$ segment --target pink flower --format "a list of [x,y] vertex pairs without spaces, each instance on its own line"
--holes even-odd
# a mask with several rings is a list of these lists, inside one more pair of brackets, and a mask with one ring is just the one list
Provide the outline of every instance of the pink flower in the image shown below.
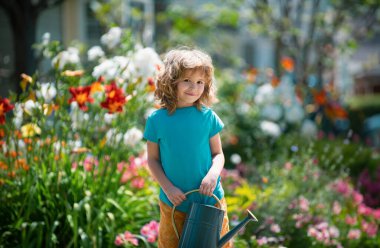
[[140,177],[136,177],[138,178],[134,178],[131,183],[131,186],[136,189],[142,189],[144,186],[145,182],[144,178]]
[[159,227],[159,223],[155,221],[152,221],[142,227],[140,231],[142,235],[146,237],[148,241],[152,243],[156,241],[158,234]]
[[376,220],[380,220],[380,208],[377,209],[372,211],[372,215]]
[[281,230],[280,226],[277,224],[273,224],[270,226],[270,230],[274,233],[279,233]]
[[78,166],[78,163],[77,162],[73,162],[72,165],[71,169],[72,168],[74,170],[76,170]]
[[363,201],[363,195],[360,193],[356,191],[353,191],[353,199],[356,204],[361,204]]
[[330,226],[328,230],[331,237],[334,238],[338,238],[340,234],[339,230],[334,226]]
[[300,210],[307,212],[309,209],[309,202],[306,198],[305,199],[302,195],[299,200],[299,206]]
[[317,135],[317,139],[323,139],[325,135],[323,131],[319,131]]
[[128,164],[124,161],[122,161],[117,164],[117,169],[120,173],[124,171],[125,167],[126,169]]
[[358,222],[357,221],[356,217],[347,216],[345,219],[345,222],[349,225],[354,225]]
[[84,169],[89,172],[90,171],[92,171],[93,167],[94,166],[98,166],[98,160],[94,157],[90,155],[86,157],[83,163]]
[[347,239],[359,239],[361,235],[361,231],[358,229],[351,229],[348,233],[347,237],[349,238]]
[[129,181],[133,176],[133,174],[129,171],[125,171],[120,179],[120,182],[124,184],[125,183]]
[[285,169],[289,171],[293,168],[293,166],[291,162],[286,162],[284,166]]
[[362,221],[362,230],[370,237],[375,237],[377,233],[378,229],[378,228],[377,224],[373,223],[369,223],[364,221]]
[[340,213],[342,209],[340,204],[338,203],[340,202],[334,201],[333,206],[333,213],[337,215],[340,214]]
[[316,238],[319,232],[316,228],[312,227],[309,227],[308,230],[308,236]]
[[358,212],[359,214],[368,216],[372,214],[372,208],[367,207],[365,204],[360,204],[358,208]]
[[134,246],[138,246],[138,240],[134,235],[127,231],[124,233],[124,237],[125,241],[126,241],[134,245]]
[[117,235],[115,239],[114,244],[117,246],[122,246],[124,243],[124,241],[121,235]]
[[264,245],[268,243],[268,241],[267,237],[262,237],[258,239],[257,238],[257,242],[259,246]]
[[351,193],[352,190],[350,186],[347,182],[343,180],[340,180],[338,181],[332,185],[332,188],[337,191],[337,192],[342,194],[344,196],[348,197]]
[[328,228],[328,223],[326,222],[322,222],[318,224],[315,226],[318,230],[324,230]]

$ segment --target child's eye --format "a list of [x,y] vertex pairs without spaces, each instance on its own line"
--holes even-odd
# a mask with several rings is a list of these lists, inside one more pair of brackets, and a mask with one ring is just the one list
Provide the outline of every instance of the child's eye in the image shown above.
[[205,83],[202,81],[197,81],[197,84],[203,85]]
[[190,80],[189,79],[185,79],[182,81],[186,82],[190,82]]

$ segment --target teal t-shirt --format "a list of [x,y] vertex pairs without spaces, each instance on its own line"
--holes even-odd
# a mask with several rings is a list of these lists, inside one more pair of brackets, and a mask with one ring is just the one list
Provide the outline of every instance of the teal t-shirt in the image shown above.
[[[147,120],[144,133],[144,138],[159,145],[161,163],[165,174],[171,182],[185,193],[194,189],[199,189],[203,178],[205,177],[212,165],[212,155],[209,140],[223,129],[224,124],[213,110],[204,106],[201,111],[194,106],[179,108],[170,116],[166,108],[157,110],[150,115]],[[187,212],[192,201],[204,204],[213,205],[216,203],[215,199],[198,193],[192,193],[187,196],[187,200],[177,207],[178,211]],[[224,192],[219,179],[214,193],[219,199],[223,198]],[[169,206],[173,206],[161,188],[160,193],[160,199]]]

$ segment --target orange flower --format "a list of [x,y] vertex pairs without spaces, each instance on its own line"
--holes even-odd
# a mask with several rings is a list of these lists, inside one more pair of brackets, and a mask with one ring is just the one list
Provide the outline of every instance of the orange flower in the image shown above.
[[95,83],[94,81],[91,85],[91,92],[90,90],[91,94],[92,94],[96,92],[103,92],[104,90],[104,86],[100,83],[102,82],[97,81]]
[[269,181],[267,177],[262,177],[262,182],[266,184],[269,182],[267,181]]
[[78,70],[74,71],[70,70],[67,70],[63,72],[62,73],[63,76],[74,77],[79,77],[83,75],[84,73],[84,71],[82,70]]
[[278,77],[274,76],[273,76],[271,81],[271,85],[274,87],[277,87],[280,83],[280,81]]
[[5,124],[5,114],[14,108],[14,105],[10,104],[10,101],[6,98],[1,98],[0,96],[0,124]]
[[69,99],[69,103],[74,102],[74,101],[78,103],[79,108],[84,111],[88,111],[88,107],[84,104],[87,102],[93,103],[94,99],[90,97],[91,86],[80,86],[76,88],[72,87],[71,86],[69,90],[72,96],[73,97]]
[[292,72],[294,69],[294,62],[292,58],[288,57],[283,57],[281,60],[281,64],[284,69],[289,72]]
[[10,155],[12,158],[16,158],[17,156],[17,152],[12,150],[11,152],[10,150]]
[[258,75],[258,70],[256,68],[252,67],[248,69],[245,74],[246,76],[246,80],[247,78],[248,82],[253,83],[256,81],[257,73]]
[[14,171],[10,171],[12,172],[8,172],[7,176],[8,174],[8,177],[12,178],[15,178],[16,176],[16,172]]
[[123,107],[127,100],[122,90],[122,89],[117,87],[115,82],[110,83],[112,84],[106,86],[106,92],[107,96],[105,101],[101,103],[101,107],[108,109],[109,113],[121,112],[123,109]]
[[229,142],[231,145],[235,145],[238,144],[239,140],[239,138],[235,135],[233,135],[229,137]]
[[5,163],[1,161],[0,162],[0,169],[4,170],[8,170],[8,165]]
[[22,168],[23,170],[28,171],[29,169],[29,168],[28,164],[27,164],[25,159],[18,159],[17,158],[15,167],[18,169],[18,168]]

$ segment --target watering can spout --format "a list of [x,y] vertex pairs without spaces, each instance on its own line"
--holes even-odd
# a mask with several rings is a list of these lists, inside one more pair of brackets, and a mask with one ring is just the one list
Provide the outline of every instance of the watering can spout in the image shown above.
[[218,243],[217,247],[220,248],[226,243],[242,228],[249,222],[252,221],[258,222],[257,218],[248,210],[247,211],[247,217],[242,221],[233,229],[231,230],[221,238],[218,242]]

